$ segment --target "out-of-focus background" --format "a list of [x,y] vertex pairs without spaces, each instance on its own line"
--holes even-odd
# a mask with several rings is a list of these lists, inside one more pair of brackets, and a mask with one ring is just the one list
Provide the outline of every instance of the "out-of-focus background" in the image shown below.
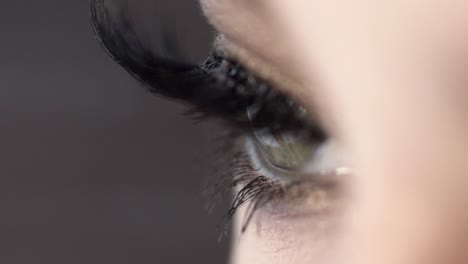
[[[197,126],[181,115],[185,108],[177,104],[149,95],[102,51],[93,35],[89,18],[89,1],[63,0],[17,0],[3,1],[0,10],[0,197],[0,263],[11,264],[42,263],[54,264],[111,263],[225,263],[227,243],[219,243],[216,227],[220,219],[208,215],[203,206],[202,190],[210,162],[205,158],[210,149],[210,125]],[[190,59],[202,59],[208,50],[211,31],[202,17],[196,1],[172,0],[131,0],[128,5],[136,8],[134,14],[141,18],[143,33],[156,32],[161,18],[177,29],[176,34]]]

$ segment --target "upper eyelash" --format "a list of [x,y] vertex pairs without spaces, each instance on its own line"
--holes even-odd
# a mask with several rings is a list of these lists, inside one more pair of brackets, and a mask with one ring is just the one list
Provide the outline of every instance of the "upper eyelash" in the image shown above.
[[196,118],[219,117],[239,127],[249,128],[252,124],[246,114],[246,108],[252,105],[257,105],[260,110],[254,118],[259,120],[253,124],[272,127],[276,123],[281,123],[281,127],[302,127],[307,122],[297,114],[297,109],[288,96],[281,93],[266,82],[246,69],[240,64],[231,59],[226,58],[217,52],[213,52],[205,63],[201,65],[190,65],[162,58],[154,55],[150,49],[144,45],[134,30],[125,9],[109,0],[92,0],[91,7],[92,24],[96,34],[102,45],[109,55],[152,93],[189,103],[192,107],[189,112]]
[[[206,63],[201,67],[206,70],[208,75],[212,76],[217,84],[232,90],[232,97],[212,103],[224,104],[232,104],[235,106],[229,112],[241,111],[237,115],[235,121],[240,125],[246,125],[250,128],[253,126],[267,127],[272,128],[277,127],[293,129],[293,127],[302,128],[309,124],[309,120],[307,120],[301,115],[299,106],[297,105],[286,95],[277,90],[266,81],[258,77],[235,60],[226,57],[215,51],[210,56]],[[247,118],[246,111],[248,107],[254,107],[258,110]],[[199,112],[204,112],[203,107],[201,107]]]

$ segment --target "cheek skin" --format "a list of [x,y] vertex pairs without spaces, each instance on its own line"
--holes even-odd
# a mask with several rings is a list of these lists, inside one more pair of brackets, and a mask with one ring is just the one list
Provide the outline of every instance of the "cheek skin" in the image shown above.
[[346,213],[347,201],[343,191],[333,190],[317,186],[308,186],[307,193],[295,198],[287,196],[279,201],[273,201],[257,210],[245,233],[241,233],[241,227],[244,222],[248,205],[241,208],[237,213],[235,217],[233,248],[231,264],[255,263],[282,264],[286,263],[305,264],[311,263],[328,264],[344,263],[339,259],[346,259],[346,240],[348,233],[345,229],[349,226],[344,221]]
[[240,229],[245,209],[241,209],[235,219],[233,248],[231,264],[243,264],[247,263],[270,264],[279,264],[288,263],[303,264],[310,263],[331,264],[338,263],[342,246],[342,232],[339,231],[339,219],[342,219],[337,215],[320,215],[292,218],[275,216],[266,212],[258,212],[258,213],[245,233],[241,234]]

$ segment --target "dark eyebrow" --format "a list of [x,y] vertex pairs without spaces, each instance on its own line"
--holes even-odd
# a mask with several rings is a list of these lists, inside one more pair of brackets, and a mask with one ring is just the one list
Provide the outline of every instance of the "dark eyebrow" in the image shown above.
[[295,119],[297,109],[285,95],[274,89],[266,82],[254,75],[240,64],[215,51],[211,53],[207,60],[199,65],[192,65],[171,60],[155,55],[151,49],[144,45],[140,38],[136,34],[127,11],[124,7],[111,0],[91,0],[91,16],[93,28],[98,39],[103,47],[113,60],[119,64],[132,76],[151,92],[158,95],[188,103],[193,107],[192,112],[207,116],[221,117],[240,126],[251,126],[246,113],[247,107],[255,106],[258,110],[254,118],[260,120],[256,124],[268,125],[281,122],[303,124],[303,120]]

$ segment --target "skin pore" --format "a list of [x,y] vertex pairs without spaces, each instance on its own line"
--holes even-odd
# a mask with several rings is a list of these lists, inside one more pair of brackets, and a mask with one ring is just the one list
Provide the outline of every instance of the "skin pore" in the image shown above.
[[[310,202],[301,203],[298,214],[262,212],[256,216],[257,223],[240,236],[238,229],[233,244],[232,264],[260,263],[314,263],[403,264],[468,263],[468,195],[466,191],[468,184],[468,121],[467,57],[468,53],[468,2],[452,0],[341,1],[275,0],[202,0],[202,5],[209,20],[223,35],[221,43],[229,54],[260,74],[276,83],[311,109],[319,109],[320,115],[330,133],[346,146],[356,173],[343,181],[345,191],[337,196],[318,190],[311,195]],[[238,225],[243,217],[242,210],[235,219]]]

